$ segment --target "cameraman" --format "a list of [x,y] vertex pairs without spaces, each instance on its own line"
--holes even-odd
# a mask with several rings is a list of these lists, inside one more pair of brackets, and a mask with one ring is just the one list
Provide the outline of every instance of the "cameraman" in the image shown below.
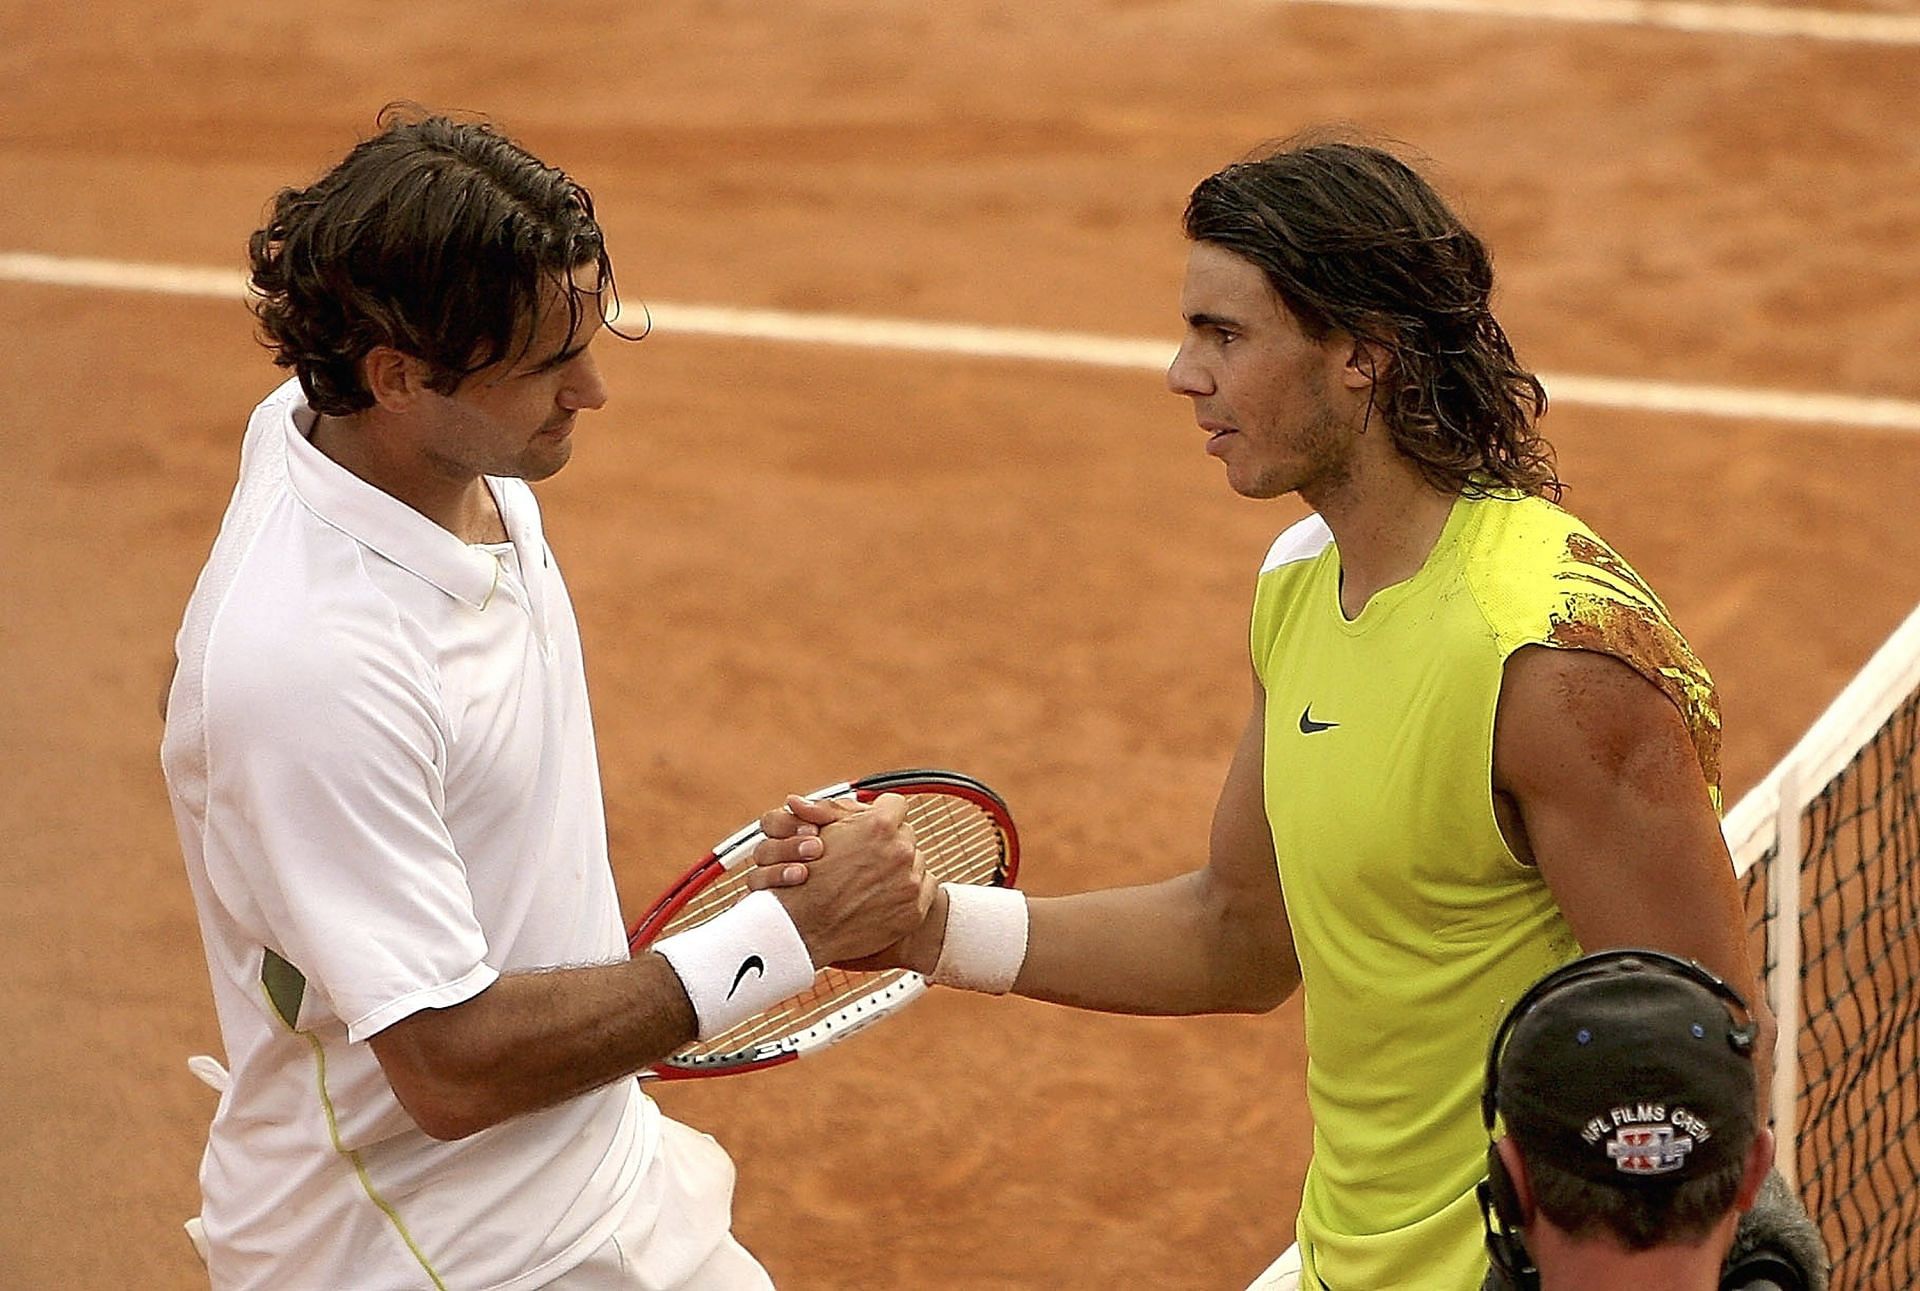
[[1585,957],[1544,978],[1515,1006],[1494,1039],[1483,1111],[1491,1135],[1496,1111],[1507,1132],[1492,1143],[1483,1195],[1492,1265],[1487,1287],[1593,1291],[1719,1291],[1721,1287],[1789,1290],[1824,1286],[1825,1261],[1817,1233],[1778,1179],[1768,1191],[1772,1217],[1794,1231],[1757,1238],[1741,1224],[1761,1196],[1775,1147],[1771,1130],[1757,1125],[1753,1020],[1739,994],[1695,964],[1651,951],[1611,951]]

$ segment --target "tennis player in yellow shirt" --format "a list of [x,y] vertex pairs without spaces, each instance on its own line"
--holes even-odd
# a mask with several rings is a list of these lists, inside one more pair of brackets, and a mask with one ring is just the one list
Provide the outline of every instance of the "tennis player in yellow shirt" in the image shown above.
[[[1166,883],[1047,899],[981,888],[943,890],[924,925],[888,957],[948,984],[1106,1011],[1154,1014],[1267,1011],[1304,989],[1313,1144],[1294,1249],[1255,1283],[1343,1291],[1472,1291],[1487,1271],[1475,1190],[1489,1146],[1477,1105],[1488,1044],[1497,1022],[1534,980],[1585,951],[1640,945],[1699,961],[1756,1000],[1734,873],[1718,826],[1720,723],[1713,683],[1646,582],[1588,527],[1560,508],[1551,451],[1534,426],[1546,399],[1491,312],[1488,251],[1417,173],[1383,149],[1318,139],[1225,168],[1194,189],[1184,219],[1191,250],[1181,301],[1186,335],[1169,372],[1236,493],[1262,499],[1297,493],[1314,511],[1274,542],[1258,574],[1251,620],[1251,705],[1216,808],[1206,863]],[[763,822],[778,835],[835,811],[792,802]],[[762,850],[768,866],[794,859],[778,842]]]

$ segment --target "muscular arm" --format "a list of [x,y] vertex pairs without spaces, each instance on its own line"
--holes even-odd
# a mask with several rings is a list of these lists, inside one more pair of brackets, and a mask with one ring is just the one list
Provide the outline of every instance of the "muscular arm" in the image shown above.
[[1266,1012],[1290,996],[1301,981],[1265,813],[1263,783],[1264,689],[1255,681],[1253,706],[1226,776],[1212,822],[1208,862],[1203,868],[1157,884],[1030,900],[1030,949],[1014,988],[1018,994],[1077,1007],[1135,1014],[1187,1014],[1217,1012]]
[[1509,660],[1499,702],[1494,747],[1494,777],[1509,841],[1524,860],[1537,864],[1584,951],[1639,945],[1696,960],[1742,992],[1762,1026],[1757,1053],[1762,1101],[1767,1097],[1773,1027],[1750,960],[1738,888],[1727,848],[1688,732],[1678,709],[1655,686],[1616,658],[1592,652],[1529,647]]
[[669,1054],[695,1037],[695,1015],[683,988],[666,960],[650,952],[631,962],[505,975],[479,994],[455,1006],[419,1011],[383,1030],[369,1041],[400,1103],[427,1134],[440,1139],[459,1139],[514,1116],[561,1102],[629,1074]]

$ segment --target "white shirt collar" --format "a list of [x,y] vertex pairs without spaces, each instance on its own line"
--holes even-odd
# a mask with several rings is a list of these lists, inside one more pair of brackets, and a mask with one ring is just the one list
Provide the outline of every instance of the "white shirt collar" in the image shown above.
[[[475,548],[400,500],[357,477],[319,451],[307,438],[317,417],[303,397],[296,378],[284,384],[268,401],[278,404],[285,437],[289,483],[297,495],[319,518],[444,592],[480,609],[487,604],[500,572],[494,556]],[[515,544],[522,553],[538,552],[545,559],[545,547],[537,523],[512,504],[501,482],[488,477],[487,482]]]

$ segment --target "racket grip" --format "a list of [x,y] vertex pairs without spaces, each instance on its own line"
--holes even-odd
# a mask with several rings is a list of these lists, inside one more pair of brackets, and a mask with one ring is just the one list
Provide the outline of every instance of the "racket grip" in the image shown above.
[[940,885],[948,897],[947,921],[939,958],[929,980],[936,984],[994,994],[1005,994],[1013,988],[1028,951],[1029,920],[1026,896],[1016,889],[948,883]]
[[651,948],[666,959],[679,979],[696,1014],[699,1040],[707,1040],[809,988],[816,973],[806,946],[782,903],[769,891],[757,891],[709,921],[658,942]]

